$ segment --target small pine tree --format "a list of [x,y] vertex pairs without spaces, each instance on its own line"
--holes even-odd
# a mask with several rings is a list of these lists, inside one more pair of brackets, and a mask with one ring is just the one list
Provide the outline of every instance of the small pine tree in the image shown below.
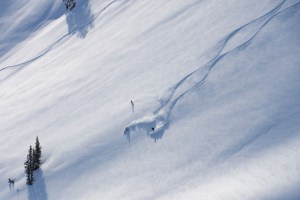
[[34,170],[38,169],[38,165],[37,162],[38,164],[37,157],[35,149],[31,150],[33,151],[33,170]]
[[27,157],[27,159],[24,164],[26,177],[26,182],[28,185],[32,185],[33,181],[33,153],[31,145],[30,146]]
[[42,146],[41,148],[40,143],[37,135],[36,140],[35,147],[33,155],[33,159],[34,169],[35,170],[39,169],[41,164],[41,158],[42,154],[41,152]]

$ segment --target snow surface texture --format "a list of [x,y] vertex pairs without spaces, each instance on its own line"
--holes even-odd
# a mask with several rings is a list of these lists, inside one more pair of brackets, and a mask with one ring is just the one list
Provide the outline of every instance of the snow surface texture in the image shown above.
[[[72,12],[65,13],[64,6],[60,0],[0,1],[0,97],[0,131],[2,135],[0,150],[0,199],[56,200],[61,199],[131,199],[162,199],[250,200],[254,199],[271,200],[300,200],[300,67],[300,2],[296,0],[267,0],[263,1],[229,0],[220,1],[212,0],[161,1],[155,0],[117,0],[111,1],[79,0]],[[35,175],[34,186],[26,186],[23,165],[29,145],[33,144],[37,134],[43,147],[43,166]],[[13,188],[8,186],[7,178],[17,178]],[[134,103],[134,114],[130,103],[132,99]]]

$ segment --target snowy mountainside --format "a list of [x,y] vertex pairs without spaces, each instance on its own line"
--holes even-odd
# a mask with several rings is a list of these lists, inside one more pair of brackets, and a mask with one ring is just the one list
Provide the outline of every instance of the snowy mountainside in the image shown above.
[[[296,0],[268,0],[262,1],[228,0],[220,1],[212,0],[162,1],[114,0],[110,1],[78,0],[75,8],[70,12],[65,12],[64,6],[60,0],[30,1],[19,0],[1,3],[0,10],[0,76],[1,97],[0,106],[2,113],[0,120],[1,143],[0,164],[0,199],[67,199],[205,199],[210,200],[229,199],[300,200],[300,125],[300,81],[298,77],[300,68],[300,2]],[[38,134],[43,148],[43,168],[36,173],[34,186],[26,186],[23,166],[28,148]],[[8,177],[17,178],[13,190],[8,187],[7,181]],[[130,104],[131,99],[134,103],[134,114]]]

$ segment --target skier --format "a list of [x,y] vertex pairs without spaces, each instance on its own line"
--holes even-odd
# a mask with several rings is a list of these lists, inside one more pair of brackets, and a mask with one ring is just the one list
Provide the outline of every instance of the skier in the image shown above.
[[131,105],[133,114],[134,114],[134,104],[132,100],[131,101]]

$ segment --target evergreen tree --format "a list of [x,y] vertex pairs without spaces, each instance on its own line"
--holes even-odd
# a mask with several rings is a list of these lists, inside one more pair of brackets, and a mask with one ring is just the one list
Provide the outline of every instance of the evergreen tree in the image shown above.
[[33,151],[33,170],[39,169],[38,168],[38,164],[37,157],[35,149],[31,150]]
[[42,146],[41,148],[39,140],[37,135],[36,140],[35,147],[33,155],[33,160],[34,168],[32,169],[36,170],[40,168],[41,162],[41,158],[42,154],[41,152]]
[[31,145],[30,146],[27,157],[27,159],[24,164],[26,177],[26,182],[28,185],[32,185],[33,181],[33,153]]

